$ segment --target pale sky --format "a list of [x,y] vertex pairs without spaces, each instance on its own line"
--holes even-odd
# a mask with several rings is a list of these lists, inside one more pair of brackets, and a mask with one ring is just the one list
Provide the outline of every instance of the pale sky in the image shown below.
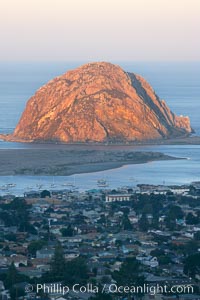
[[113,60],[132,61],[193,61],[200,60],[200,0],[0,0],[0,61],[85,61]]

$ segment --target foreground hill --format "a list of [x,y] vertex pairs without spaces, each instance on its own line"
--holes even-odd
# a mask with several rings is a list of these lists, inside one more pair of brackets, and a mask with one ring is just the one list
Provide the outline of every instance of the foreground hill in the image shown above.
[[118,66],[108,63],[103,62],[101,63],[92,63],[84,65],[52,80],[38,90],[33,97],[31,97],[13,134],[7,138],[30,141],[51,141],[74,142],[88,142],[92,141],[97,142],[140,141],[185,136],[191,132],[190,121],[188,117],[179,117],[172,113],[164,101],[159,99],[150,85],[140,76],[133,73],[127,73]]

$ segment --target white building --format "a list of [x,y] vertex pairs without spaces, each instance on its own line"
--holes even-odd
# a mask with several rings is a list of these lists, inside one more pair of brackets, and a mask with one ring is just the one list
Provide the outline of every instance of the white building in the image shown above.
[[136,259],[139,261],[144,265],[148,266],[152,268],[157,267],[159,265],[158,261],[156,257],[153,257],[149,255],[150,256],[142,256],[138,255],[137,257],[136,255]]
[[131,195],[129,194],[108,194],[110,195],[106,195],[106,201],[107,203],[116,202],[130,201]]

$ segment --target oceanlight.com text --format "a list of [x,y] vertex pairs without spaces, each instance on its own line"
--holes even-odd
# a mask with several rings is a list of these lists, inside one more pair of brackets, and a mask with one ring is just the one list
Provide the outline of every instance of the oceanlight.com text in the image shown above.
[[84,293],[99,294],[97,293],[112,294],[147,294],[151,295],[162,294],[194,294],[194,289],[192,285],[176,285],[172,286],[162,285],[157,284],[155,285],[146,284],[139,286],[132,285],[130,286],[119,286],[116,284],[105,284],[100,287],[96,285],[90,284],[82,285],[77,283],[72,286],[64,285],[58,283],[56,284],[37,284],[36,286],[30,285],[25,286],[25,292],[28,293],[34,292],[39,293],[41,292],[49,294],[56,294],[65,295],[69,293],[76,293],[74,294]]

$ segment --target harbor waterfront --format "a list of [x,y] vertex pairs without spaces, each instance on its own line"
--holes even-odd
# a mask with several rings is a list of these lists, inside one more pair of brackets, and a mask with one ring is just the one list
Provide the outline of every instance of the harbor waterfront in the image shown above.
[[[83,191],[92,189],[109,188],[113,189],[124,186],[134,187],[138,184],[164,184],[169,185],[190,184],[191,182],[200,180],[200,145],[172,145],[168,146],[155,146],[137,147],[136,151],[151,151],[155,152],[158,151],[177,158],[186,158],[182,160],[175,160],[157,161],[139,164],[127,165],[115,169],[105,170],[97,172],[78,174],[79,173],[69,176],[23,176],[19,175],[13,176],[0,176],[0,194],[10,193],[18,195],[22,195],[26,191],[42,189],[56,190],[67,189],[74,187],[78,188],[79,191]],[[98,180],[102,179],[106,180],[107,185],[104,187],[98,187]],[[10,187],[7,185],[14,184],[14,186]]]

